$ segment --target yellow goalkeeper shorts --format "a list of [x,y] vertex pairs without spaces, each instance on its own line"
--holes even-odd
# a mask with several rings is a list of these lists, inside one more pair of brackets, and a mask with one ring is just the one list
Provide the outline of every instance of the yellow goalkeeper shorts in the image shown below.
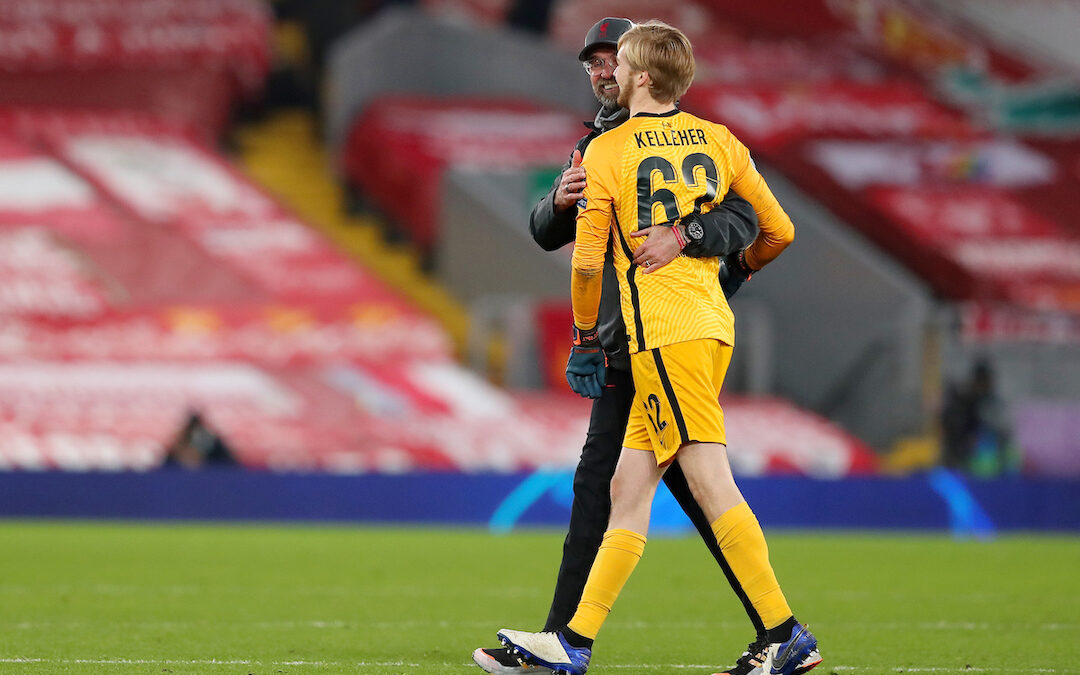
[[689,442],[726,443],[723,412],[718,399],[733,352],[732,347],[716,339],[700,339],[672,344],[631,355],[632,374],[636,392],[623,443],[624,447],[654,452],[658,466],[662,466],[671,460],[682,445]]

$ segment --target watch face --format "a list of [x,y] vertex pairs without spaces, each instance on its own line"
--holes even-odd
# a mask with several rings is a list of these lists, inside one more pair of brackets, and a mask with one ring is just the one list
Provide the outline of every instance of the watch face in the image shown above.
[[701,223],[694,221],[689,224],[686,229],[688,237],[696,242],[700,242],[704,236],[704,232]]

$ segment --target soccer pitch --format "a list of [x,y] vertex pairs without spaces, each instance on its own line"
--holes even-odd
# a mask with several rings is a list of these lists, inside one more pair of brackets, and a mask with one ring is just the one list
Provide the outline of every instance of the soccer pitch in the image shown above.
[[[0,673],[296,673],[479,674],[469,655],[476,646],[495,646],[494,632],[501,627],[538,629],[545,618],[561,549],[561,533],[546,531],[497,536],[474,530],[350,527],[81,523],[0,521]],[[1080,673],[1080,536],[1007,536],[991,542],[955,541],[941,536],[862,533],[768,533],[773,562],[792,606],[818,635],[825,661],[815,673]],[[590,674],[711,673],[734,660],[752,637],[747,619],[698,539],[656,538],[649,541],[644,557],[599,638]]]

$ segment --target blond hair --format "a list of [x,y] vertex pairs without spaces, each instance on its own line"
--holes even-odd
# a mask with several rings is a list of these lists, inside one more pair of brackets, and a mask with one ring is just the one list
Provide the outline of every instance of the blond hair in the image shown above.
[[650,77],[650,93],[655,100],[662,103],[676,102],[690,87],[695,75],[695,62],[691,43],[681,31],[659,20],[651,20],[644,23],[636,24],[619,38],[618,46],[631,69],[638,72],[647,71]]

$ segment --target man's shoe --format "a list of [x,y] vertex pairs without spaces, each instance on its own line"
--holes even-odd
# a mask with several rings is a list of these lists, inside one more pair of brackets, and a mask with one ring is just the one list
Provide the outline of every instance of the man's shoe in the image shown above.
[[821,663],[822,658],[817,648],[818,644],[817,640],[808,628],[796,623],[790,638],[786,641],[781,643],[770,643],[762,667],[762,675],[798,675],[809,671]]
[[541,632],[537,633],[505,629],[501,629],[496,635],[514,657],[521,657],[526,663],[551,669],[555,675],[585,675],[591,656],[591,650],[587,648],[576,648],[570,645],[560,632]]
[[721,673],[716,673],[713,675],[762,675],[762,665],[766,657],[769,644],[765,638],[760,638],[751,642],[733,667]]
[[547,668],[540,666],[535,666],[523,663],[511,654],[509,650],[503,647],[497,648],[478,648],[473,653],[473,660],[484,672],[500,675],[538,675],[549,672]]
[[[763,638],[749,644],[734,666],[720,673],[715,673],[712,675],[763,675],[763,666],[768,650],[768,642]],[[821,656],[815,648],[798,666],[793,672],[793,675],[801,675],[808,672],[821,663]]]

